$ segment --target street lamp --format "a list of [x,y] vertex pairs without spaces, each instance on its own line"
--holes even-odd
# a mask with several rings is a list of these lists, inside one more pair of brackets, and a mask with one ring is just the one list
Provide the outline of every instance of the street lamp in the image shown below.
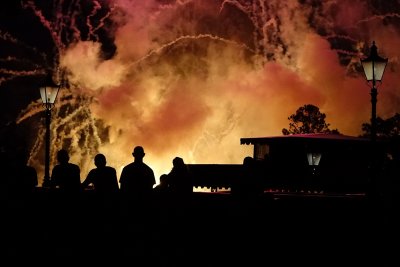
[[314,166],[312,167],[318,166],[322,156],[322,154],[317,152],[308,152],[307,154],[307,158],[309,166]]
[[54,105],[60,86],[54,83],[51,73],[46,76],[46,79],[40,90],[41,99],[45,110],[45,121],[46,125],[45,140],[45,171],[44,178],[42,186],[47,188],[50,184],[50,166],[49,168],[50,162],[50,132],[51,110]]
[[309,166],[312,168],[312,174],[315,175],[316,173],[316,169],[319,164],[319,163],[321,159],[322,154],[318,152],[307,152],[307,158]]
[[377,93],[376,82],[381,82],[388,60],[379,56],[377,51],[377,47],[375,44],[374,40],[370,49],[370,54],[366,59],[361,59],[361,63],[364,71],[367,82],[372,82],[371,95],[371,102],[372,106],[371,117],[371,141],[375,143],[376,137],[376,113]]
[[311,170],[311,176],[309,176],[309,180],[308,184],[309,190],[315,191],[314,192],[314,193],[320,190],[320,185],[319,174],[318,166],[320,162],[322,155],[319,151],[315,151],[313,148],[311,151],[307,151],[307,154],[306,154],[309,167]]

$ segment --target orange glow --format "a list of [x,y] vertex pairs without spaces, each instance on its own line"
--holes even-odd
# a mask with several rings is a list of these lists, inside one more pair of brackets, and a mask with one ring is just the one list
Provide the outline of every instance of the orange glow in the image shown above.
[[[250,1],[216,1],[212,0],[184,1],[163,1],[171,4],[161,4],[157,1],[136,1],[114,0],[107,17],[116,22],[114,27],[104,29],[112,32],[116,51],[112,58],[106,60],[100,56],[101,44],[95,40],[77,40],[67,45],[60,45],[60,67],[67,69],[72,99],[57,99],[56,109],[60,109],[69,101],[74,103],[76,109],[64,116],[53,114],[53,136],[71,139],[71,161],[80,164],[82,171],[82,180],[93,165],[94,154],[100,152],[105,154],[109,164],[120,172],[123,166],[133,160],[131,153],[134,146],[143,145],[146,153],[145,161],[154,169],[157,177],[171,169],[173,157],[180,156],[188,163],[241,163],[244,157],[252,154],[252,146],[240,146],[240,137],[280,135],[282,129],[288,126],[288,116],[305,104],[316,104],[327,116],[327,122],[342,133],[357,136],[361,131],[361,124],[370,120],[370,94],[362,74],[357,69],[364,47],[368,47],[373,38],[376,42],[380,53],[389,58],[389,63],[378,96],[378,114],[382,117],[392,116],[398,109],[400,76],[395,73],[400,38],[394,25],[384,23],[385,15],[377,18],[363,1],[346,0],[336,4],[328,2],[319,8],[300,4],[296,1],[253,1],[253,6],[244,4]],[[42,167],[37,159],[41,154],[32,153],[31,163],[40,171]],[[106,137],[96,130],[98,120],[109,130]],[[37,106],[36,101],[23,112],[30,115]],[[345,44],[344,48],[334,47],[332,40]],[[91,137],[79,142],[82,132]],[[60,148],[54,140],[52,150]],[[92,24],[92,34],[98,34]]]

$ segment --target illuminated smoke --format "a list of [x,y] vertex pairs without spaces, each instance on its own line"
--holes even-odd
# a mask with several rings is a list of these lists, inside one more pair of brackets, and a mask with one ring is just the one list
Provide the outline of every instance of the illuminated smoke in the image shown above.
[[[181,156],[188,163],[241,163],[244,156],[252,154],[252,147],[240,145],[239,138],[281,134],[281,129],[288,126],[287,117],[305,104],[316,104],[327,116],[327,122],[344,134],[356,135],[360,133],[362,123],[368,121],[370,114],[369,88],[365,83],[359,61],[375,39],[380,53],[390,59],[378,97],[378,115],[384,118],[398,112],[399,95],[397,85],[400,79],[395,73],[398,64],[399,24],[398,6],[376,7],[368,1],[286,1],[246,0],[140,1],[110,1],[55,1],[52,15],[46,15],[34,1],[24,1],[24,7],[33,11],[49,32],[57,50],[54,66],[67,70],[70,89],[63,88],[52,115],[52,164],[54,164],[54,152],[64,146],[71,150],[72,160],[82,167],[82,180],[93,165],[93,156],[98,152],[105,153],[108,163],[119,170],[132,159],[131,154],[134,145],[143,145],[146,152],[145,161],[155,169],[157,177],[170,170],[174,156]],[[41,170],[44,132],[43,122],[39,122],[37,139],[32,148],[31,163]],[[35,100],[20,115],[19,122],[34,118],[42,112],[39,100]]]

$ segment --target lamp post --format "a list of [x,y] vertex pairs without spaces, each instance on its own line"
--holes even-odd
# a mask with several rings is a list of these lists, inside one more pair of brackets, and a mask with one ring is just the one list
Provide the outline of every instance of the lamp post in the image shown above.
[[376,82],[381,82],[388,60],[379,56],[377,51],[377,47],[375,44],[374,40],[370,49],[370,55],[366,58],[361,60],[361,62],[367,82],[372,82],[371,93],[371,102],[372,106],[371,113],[371,140],[374,144],[376,140],[377,131],[376,126],[377,128],[376,121],[376,113],[377,93]]
[[50,73],[46,77],[46,79],[40,90],[41,99],[45,110],[45,122],[46,126],[45,139],[45,171],[44,178],[42,186],[47,188],[50,184],[50,131],[51,113],[51,109],[53,108],[59,89],[59,85],[55,84]]
[[312,191],[320,190],[320,182],[318,178],[319,178],[319,172],[317,169],[321,159],[322,155],[320,152],[316,151],[308,151],[307,154],[307,158],[308,164],[311,169],[311,171],[310,184],[308,185]]
[[371,174],[369,185],[367,189],[367,194],[370,199],[375,199],[378,195],[377,182],[378,176],[377,155],[376,137],[377,139],[376,111],[377,93],[376,82],[381,82],[388,60],[388,59],[383,58],[378,55],[377,48],[374,40],[370,49],[370,55],[366,58],[361,60],[361,62],[367,82],[367,83],[372,82],[371,93],[371,102],[372,106],[371,113],[371,139],[372,153],[371,158],[372,162],[371,169]]

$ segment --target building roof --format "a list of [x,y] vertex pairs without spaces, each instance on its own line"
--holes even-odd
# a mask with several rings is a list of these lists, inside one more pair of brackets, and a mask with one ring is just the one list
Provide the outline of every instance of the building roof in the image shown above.
[[243,138],[240,139],[241,144],[247,144],[245,145],[254,144],[268,144],[285,142],[292,142],[290,141],[299,142],[309,143],[318,142],[327,142],[331,143],[338,142],[369,142],[371,139],[340,134],[322,133],[315,133],[311,134],[296,134],[276,136],[261,137]]

